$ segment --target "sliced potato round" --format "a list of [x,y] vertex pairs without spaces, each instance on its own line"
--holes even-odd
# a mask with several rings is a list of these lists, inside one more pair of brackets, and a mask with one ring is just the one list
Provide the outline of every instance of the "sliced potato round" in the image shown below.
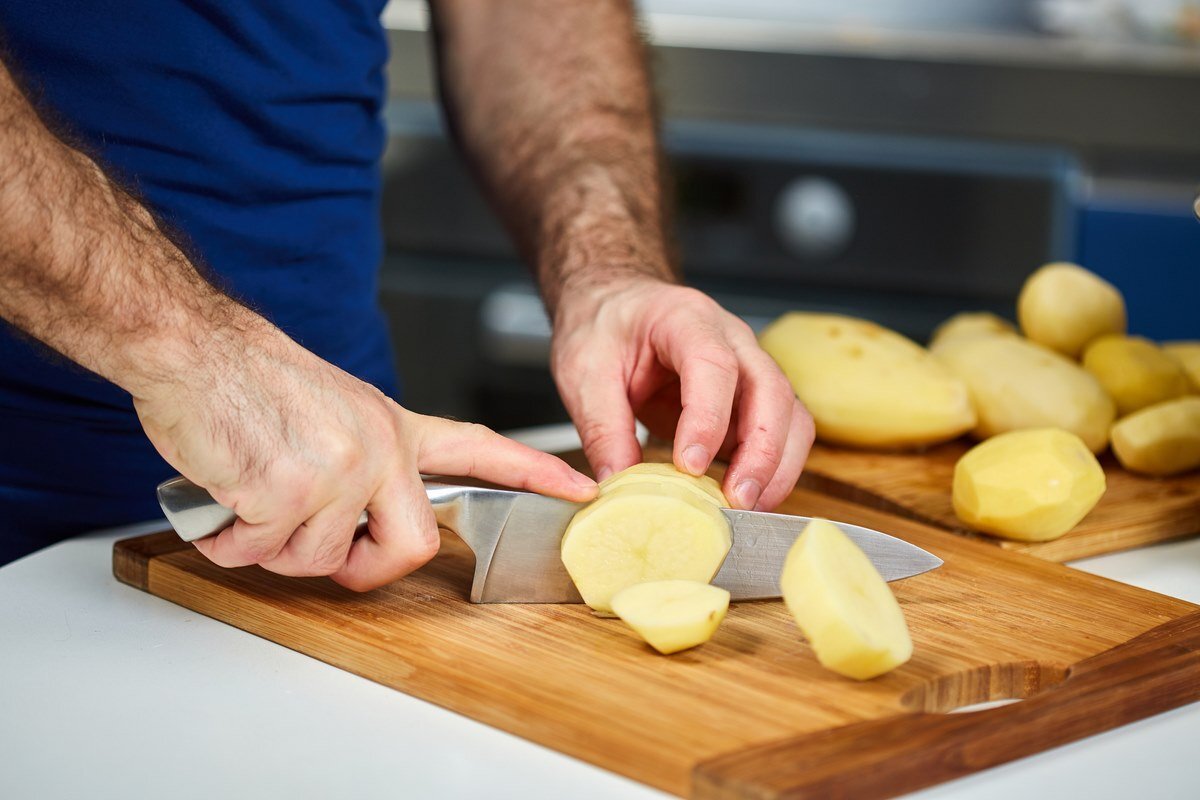
[[1115,417],[1115,405],[1095,377],[1074,362],[1056,352],[1016,336],[994,336],[954,339],[937,343],[932,353],[968,385],[978,416],[978,424],[972,434],[981,439],[1009,431],[1032,428],[1059,427],[1077,434],[1093,452],[1101,452],[1107,446],[1109,429]]
[[1031,340],[1073,358],[1078,356],[1089,342],[1101,335],[1112,333],[1123,334],[1126,329],[1126,313],[1124,299],[1116,287],[1084,268],[1071,263],[1051,263],[1040,268],[1027,279],[1018,297],[1018,318],[1022,332]]
[[650,645],[661,653],[670,654],[702,644],[710,639],[725,616],[729,605],[730,595],[728,591],[702,582],[683,580],[668,580],[638,584],[619,591],[612,599],[612,610]]
[[865,554],[834,523],[817,519],[807,525],[789,551],[781,577],[781,589],[786,605],[823,666],[844,676],[860,680],[873,678],[906,662],[912,655],[912,643],[903,614],[891,590]]
[[618,486],[579,511],[568,526],[562,541],[562,561],[586,603],[600,613],[612,612],[611,601],[614,593],[633,585],[652,581],[676,579],[709,582],[723,563],[731,545],[731,529],[717,503],[693,490],[664,481],[659,483]]
[[706,475],[696,476],[677,470],[673,464],[667,463],[644,462],[629,467],[610,476],[600,483],[600,496],[618,487],[636,484],[653,484],[665,481],[686,488],[714,501],[722,507],[728,507],[729,504],[717,481]]
[[1117,422],[1112,429],[1113,451],[1122,465],[1132,471],[1154,476],[1169,476],[1200,467],[1200,397],[1188,396],[1147,407]]
[[1181,365],[1146,338],[1106,335],[1093,340],[1085,349],[1082,362],[1085,369],[1093,374],[1116,403],[1119,414],[1123,416],[1151,405],[1188,394],[1191,388],[1190,382]]
[[958,518],[971,528],[1019,541],[1048,541],[1066,534],[1098,503],[1107,486],[1104,472],[1092,452],[1079,437],[1062,429],[1046,428],[1010,432],[993,437],[969,450],[955,465],[952,492],[953,507]]
[[943,322],[935,329],[930,339],[930,346],[959,337],[969,337],[999,335],[1013,335],[1017,333],[1016,328],[1011,322],[989,312],[964,312],[956,314]]
[[925,445],[954,438],[972,428],[976,418],[965,386],[915,342],[872,322],[837,315],[794,312],[780,317],[761,334],[760,345],[775,359],[816,422],[817,437],[823,441],[867,447],[898,448]]

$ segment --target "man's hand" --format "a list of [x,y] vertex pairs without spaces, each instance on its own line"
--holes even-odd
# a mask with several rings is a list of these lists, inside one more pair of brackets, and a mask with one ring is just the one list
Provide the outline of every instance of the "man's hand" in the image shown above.
[[751,328],[700,292],[649,277],[630,277],[562,295],[559,302],[551,364],[565,404],[579,430],[587,457],[601,479],[640,460],[642,452],[633,432],[635,415],[657,436],[673,440],[675,465],[693,474],[702,474],[717,455],[730,460],[723,491],[738,508],[772,510],[795,485],[814,438],[813,421],[774,362],[759,348]]
[[[407,574],[433,557],[439,544],[438,528],[419,473],[468,476],[578,501],[591,499],[596,484],[558,459],[502,437],[485,428],[416,414],[405,410],[372,387],[309,353],[263,321],[248,320],[249,333],[219,332],[202,363],[188,364],[177,376],[134,399],[147,434],[169,463],[238,514],[239,521],[216,536],[195,542],[203,554],[222,567],[256,564],[280,574],[295,576],[328,575],[343,586],[359,591],[374,588]],[[368,535],[352,539],[362,509],[369,514]]]
[[555,324],[553,368],[563,398],[581,432],[589,460],[600,476],[640,460],[633,422],[636,413],[658,436],[675,436],[674,462],[682,469],[700,474],[717,454],[732,458],[724,489],[739,507],[772,509],[792,488],[810,448],[814,426],[775,364],[759,348],[747,327],[700,293],[678,286],[666,245],[664,204],[652,96],[644,52],[630,0],[436,0],[431,4],[443,95],[452,129],[523,253],[535,267],[542,293]]
[[[228,567],[255,563],[287,575],[329,575],[347,587],[364,591],[404,575],[432,557],[439,539],[433,513],[420,481],[420,471],[476,477],[580,501],[595,494],[595,484],[555,458],[526,448],[482,428],[411,414],[365,384],[309,353],[265,320],[210,286],[182,251],[162,233],[150,212],[105,175],[98,165],[48,131],[0,63],[0,242],[0,317],[129,392],[148,435],[170,464],[240,515],[233,527],[196,545],[215,562]],[[369,536],[351,539],[361,510],[369,511]]]

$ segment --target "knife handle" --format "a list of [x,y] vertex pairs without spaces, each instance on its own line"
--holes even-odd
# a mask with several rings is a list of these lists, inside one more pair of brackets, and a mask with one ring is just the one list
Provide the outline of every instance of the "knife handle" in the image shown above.
[[[203,488],[181,476],[165,481],[157,487],[157,497],[164,514],[181,539],[190,542],[216,534],[232,525],[238,518],[232,510],[220,504]],[[426,492],[440,527],[456,532],[460,531],[461,500],[471,488],[425,481]],[[363,532],[368,521],[365,510],[359,518],[356,534]]]

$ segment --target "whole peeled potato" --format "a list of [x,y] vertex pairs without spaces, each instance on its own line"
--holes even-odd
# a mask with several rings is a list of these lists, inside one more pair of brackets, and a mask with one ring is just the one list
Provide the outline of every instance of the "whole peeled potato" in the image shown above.
[[1182,367],[1153,343],[1144,338],[1115,335],[1105,335],[1091,342],[1084,351],[1082,365],[1096,377],[1116,403],[1120,415],[1124,416],[1156,403],[1183,396],[1189,392],[1191,384]]
[[1077,363],[1054,351],[1019,336],[995,336],[958,337],[940,341],[931,348],[931,353],[967,384],[978,416],[973,435],[981,439],[1005,432],[1029,428],[1058,427],[1076,434],[1097,454],[1108,445],[1109,430],[1116,415],[1115,405],[1096,378]]
[[1162,349],[1166,354],[1180,364],[1191,381],[1193,392],[1200,393],[1200,340],[1187,341],[1163,342]]
[[1040,268],[1027,278],[1018,298],[1018,320],[1022,331],[1029,339],[1073,358],[1077,357],[1088,343],[1099,336],[1110,333],[1124,333],[1126,329],[1126,312],[1123,296],[1114,286],[1088,270],[1070,263],[1051,263]]
[[1106,479],[1102,468],[1088,447],[1078,436],[1058,428],[1045,428],[1015,431],[992,437],[966,453],[955,465],[952,494],[954,510],[959,519],[974,529],[1021,541],[1047,541],[1060,537],[1071,529],[1098,503],[1106,488]]
[[791,312],[774,321],[760,336],[760,345],[776,361],[815,420],[818,440],[863,447],[896,448],[921,446],[952,439],[972,428],[977,421],[966,386],[922,347],[902,335],[869,321],[839,315]]
[[969,337],[999,335],[1013,335],[1017,332],[1015,326],[1009,321],[989,312],[980,311],[976,312],[961,312],[950,317],[935,328],[930,339],[930,346],[959,337]]
[[1189,396],[1152,405],[1126,417],[1114,425],[1112,431],[1113,451],[1122,465],[1132,471],[1154,476],[1169,476],[1200,467],[1200,397]]

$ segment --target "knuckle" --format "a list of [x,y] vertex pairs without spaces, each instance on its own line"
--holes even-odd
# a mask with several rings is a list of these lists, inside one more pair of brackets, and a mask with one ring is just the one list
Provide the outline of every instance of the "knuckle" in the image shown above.
[[738,368],[738,361],[736,355],[726,346],[714,343],[703,346],[694,354],[693,358],[719,372],[724,373],[736,373]]

